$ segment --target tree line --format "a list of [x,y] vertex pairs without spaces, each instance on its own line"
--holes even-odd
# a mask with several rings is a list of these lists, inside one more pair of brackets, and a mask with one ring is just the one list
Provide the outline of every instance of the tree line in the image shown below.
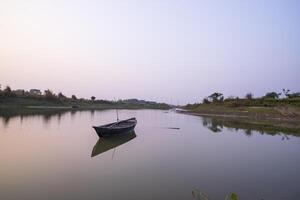
[[[51,90],[50,89],[44,90],[44,92],[40,94],[36,94],[29,91],[21,90],[12,90],[10,86],[6,86],[4,89],[0,84],[0,98],[15,97],[27,97],[39,99],[54,100],[64,100],[83,101],[90,101],[94,102],[96,101],[96,97],[92,95],[90,99],[79,98],[74,94],[70,96],[72,97],[68,97],[61,92],[60,92],[56,94]],[[103,100],[98,100],[106,103],[110,101]]]
[[12,90],[11,87],[7,86],[3,89],[0,84],[0,102],[17,102],[12,99],[18,99],[22,101],[22,99],[27,100],[36,100],[40,101],[45,100],[49,102],[58,103],[76,104],[81,104],[83,105],[92,103],[93,104],[128,105],[130,105],[153,108],[169,108],[168,104],[136,99],[120,99],[116,101],[108,100],[98,99],[97,100],[95,96],[91,96],[90,99],[79,98],[74,94],[69,97],[60,92],[56,94],[52,90],[48,89],[42,92],[36,89],[31,89],[30,91],[26,91],[22,89],[20,90]]
[[282,103],[283,104],[292,104],[299,105],[300,107],[300,92],[291,92],[291,90],[287,89],[282,89],[282,91],[278,92],[273,91],[271,92],[267,92],[264,96],[260,97],[254,97],[254,94],[251,92],[247,93],[244,97],[241,98],[237,96],[230,96],[226,98],[225,98],[223,94],[219,92],[215,92],[208,96],[203,99],[201,103],[191,104],[186,105],[189,106],[196,106],[202,104],[213,104],[217,105],[218,104],[222,105],[235,106],[270,106]]

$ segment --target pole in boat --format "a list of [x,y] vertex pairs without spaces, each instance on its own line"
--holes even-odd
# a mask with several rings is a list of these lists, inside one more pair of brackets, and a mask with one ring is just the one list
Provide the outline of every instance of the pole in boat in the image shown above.
[[118,113],[118,109],[116,108],[117,119],[117,123],[119,120]]
[[[116,105],[116,109],[117,119],[117,123],[119,121],[118,112],[118,110],[117,105]],[[116,104],[117,104],[117,102],[115,98],[114,99]]]

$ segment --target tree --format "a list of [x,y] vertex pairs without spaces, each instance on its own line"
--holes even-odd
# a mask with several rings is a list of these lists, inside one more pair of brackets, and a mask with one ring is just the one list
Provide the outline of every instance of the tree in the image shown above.
[[278,99],[280,95],[280,93],[273,92],[269,92],[267,93],[266,94],[264,97],[266,98],[277,99]]
[[202,102],[204,104],[209,104],[211,102],[206,98],[204,98]]
[[212,100],[212,102],[224,101],[223,100],[224,98],[222,93],[214,92],[216,93],[211,94],[208,98]]
[[289,94],[290,90],[289,89],[285,89],[283,88],[282,90],[284,95],[287,97],[289,97]]
[[95,101],[96,97],[94,96],[92,96],[91,99],[93,101]]
[[59,92],[58,94],[58,98],[61,99],[66,99],[66,96],[61,93],[63,92]]
[[250,91],[249,93],[247,93],[245,97],[247,97],[245,98],[249,100],[253,99],[253,95]]
[[70,97],[74,100],[77,100],[77,97],[74,95],[73,95]]
[[10,87],[9,86],[5,86],[7,87],[3,90],[4,94],[4,95],[9,96],[12,94],[12,91]]
[[44,92],[46,99],[56,99],[56,95],[50,90],[48,89],[44,91]]

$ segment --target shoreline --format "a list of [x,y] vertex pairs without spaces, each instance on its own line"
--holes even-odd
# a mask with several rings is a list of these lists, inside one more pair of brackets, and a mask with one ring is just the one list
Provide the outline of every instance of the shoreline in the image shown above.
[[[284,133],[294,134],[298,136],[300,136],[300,118],[278,117],[256,115],[260,117],[255,118],[251,115],[243,115],[235,114],[221,113],[223,114],[218,113],[214,113],[196,112],[192,110],[186,110],[184,111],[176,111],[179,113],[186,114],[203,117],[206,118],[210,118],[214,120],[215,122],[219,122],[224,125],[229,124],[234,124],[238,127],[249,126],[257,130],[267,129],[268,130],[272,132],[276,132],[278,131]],[[233,126],[229,126],[233,128],[235,127]]]
[[266,118],[254,118],[250,116],[237,115],[229,114],[216,114],[200,113],[189,111],[176,111],[179,113],[188,114],[197,116],[212,117],[232,118],[240,119],[239,118],[243,119],[258,120],[258,121],[261,120],[285,121],[286,122],[299,122],[300,124],[300,120],[299,119],[283,118],[274,118],[270,117]]

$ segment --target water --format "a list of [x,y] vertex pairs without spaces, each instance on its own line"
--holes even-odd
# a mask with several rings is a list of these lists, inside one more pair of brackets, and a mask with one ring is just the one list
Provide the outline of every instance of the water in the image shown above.
[[130,136],[112,141],[100,141],[91,126],[112,122],[116,117],[115,109],[106,111],[58,112],[35,113],[1,112],[0,123],[0,199],[6,200],[77,199],[172,199],[194,199],[200,191],[209,195],[211,199],[224,199],[225,195],[231,192],[237,193],[240,199],[273,199],[300,199],[300,160],[299,156],[300,148],[300,137],[279,133],[259,131],[227,125],[217,122],[212,119],[157,110],[119,110],[119,116],[123,119],[135,116],[138,122],[135,132]]

